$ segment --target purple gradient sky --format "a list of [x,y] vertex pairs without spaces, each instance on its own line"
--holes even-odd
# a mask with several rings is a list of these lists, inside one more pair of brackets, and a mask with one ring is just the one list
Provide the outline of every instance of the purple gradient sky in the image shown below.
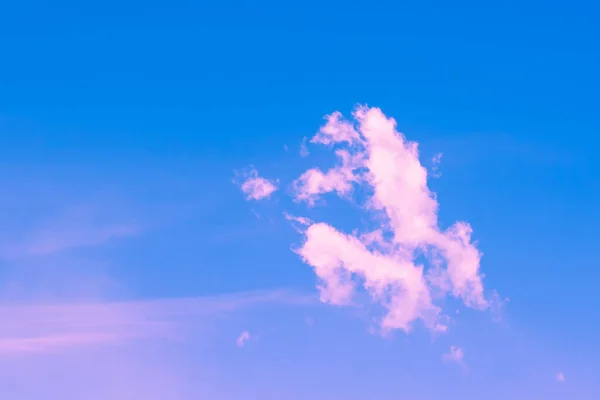
[[[594,294],[600,278],[596,250],[600,197],[600,169],[595,159],[600,124],[597,116],[598,58],[594,51],[599,7],[591,2],[549,4],[531,1],[490,5],[471,1],[404,4],[348,2],[204,2],[106,1],[96,5],[71,1],[8,0],[0,9],[0,140],[0,398],[9,400],[50,399],[72,400],[305,399],[600,399],[599,302]],[[326,194],[327,206],[308,207],[293,200],[292,182],[310,167],[329,168],[335,162],[328,147],[308,144],[309,156],[300,155],[304,137],[311,138],[324,123],[323,116],[338,110],[348,117],[357,103],[380,107],[409,139],[419,143],[421,164],[432,171],[434,155],[443,153],[436,178],[429,179],[429,187],[437,196],[442,230],[458,220],[471,223],[482,260],[486,297],[494,290],[509,300],[500,313],[468,309],[452,296],[443,301],[444,312],[453,318],[446,334],[433,333],[418,322],[409,334],[397,330],[386,336],[378,335],[377,310],[359,293],[356,307],[341,307],[320,303],[315,272],[294,252],[304,241],[282,212],[326,222],[348,233],[368,216],[353,203]],[[266,199],[248,201],[239,184],[250,165],[279,188]],[[444,356],[453,345],[465,352],[459,363]],[[248,340],[236,343],[245,331]]]

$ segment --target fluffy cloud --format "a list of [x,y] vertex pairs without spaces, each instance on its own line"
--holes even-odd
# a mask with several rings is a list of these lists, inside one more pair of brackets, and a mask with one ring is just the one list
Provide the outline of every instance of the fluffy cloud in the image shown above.
[[258,200],[270,197],[271,194],[277,190],[277,188],[274,183],[264,178],[259,176],[257,170],[253,168],[249,168],[251,169],[243,175],[245,175],[245,179],[241,186],[242,191],[246,194],[246,198],[249,200]]
[[407,140],[403,134],[397,131],[395,119],[386,117],[379,108],[358,107],[353,114],[354,121],[345,120],[338,111],[327,118],[327,122],[313,138],[310,143],[324,145],[334,149],[338,163],[325,172],[317,168],[308,169],[292,185],[295,200],[312,206],[324,194],[333,193],[343,198],[351,197],[356,192],[367,196],[363,209],[378,225],[377,229],[360,233],[347,234],[324,222],[312,223],[304,229],[304,242],[296,251],[306,263],[312,266],[320,282],[321,301],[337,305],[347,305],[351,303],[360,285],[385,312],[381,320],[382,330],[400,329],[409,332],[415,320],[420,320],[432,330],[446,330],[446,324],[440,308],[434,301],[433,293],[445,295],[449,294],[462,300],[469,308],[484,309],[489,305],[484,296],[482,277],[479,271],[481,254],[471,239],[472,229],[467,222],[457,222],[446,229],[440,229],[438,222],[438,201],[427,185],[428,172],[420,163],[417,143]]

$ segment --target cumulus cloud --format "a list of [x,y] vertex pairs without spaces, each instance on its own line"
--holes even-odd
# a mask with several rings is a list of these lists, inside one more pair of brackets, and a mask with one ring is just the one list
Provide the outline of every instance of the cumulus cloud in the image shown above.
[[418,144],[409,140],[397,130],[395,119],[386,117],[379,108],[358,107],[353,114],[353,121],[345,120],[338,111],[330,115],[326,123],[312,139],[312,143],[328,146],[337,155],[337,163],[325,172],[318,168],[312,168],[303,173],[291,186],[295,200],[313,207],[324,194],[331,193],[349,199],[355,192],[368,199],[362,204],[364,212],[377,224],[377,228],[362,232],[345,233],[325,222],[310,223],[304,230],[304,242],[296,251],[306,263],[312,266],[319,280],[319,288],[322,301],[336,305],[350,305],[358,290],[367,292],[373,301],[385,309],[381,324],[383,331],[397,329],[410,331],[414,321],[421,320],[429,329],[446,330],[445,318],[432,293],[455,296],[471,308],[484,309],[488,306],[479,269],[482,255],[471,238],[473,228],[466,222],[457,222],[445,229],[440,228],[438,221],[438,201],[427,185],[428,172],[419,161]]
[[238,337],[236,340],[236,343],[238,347],[243,347],[246,343],[251,337],[249,332],[247,331],[243,331]]
[[278,189],[273,182],[269,180],[259,176],[257,170],[251,167],[244,175],[245,180],[241,185],[241,190],[245,193],[248,200],[258,200],[270,197],[272,193]]

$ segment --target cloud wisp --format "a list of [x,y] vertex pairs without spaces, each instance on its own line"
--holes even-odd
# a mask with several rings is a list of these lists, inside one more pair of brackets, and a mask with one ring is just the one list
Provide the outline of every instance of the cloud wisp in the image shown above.
[[39,226],[24,235],[21,240],[3,243],[0,253],[3,258],[19,258],[33,256],[46,256],[78,248],[102,245],[112,240],[137,235],[140,231],[140,227],[136,224],[129,222],[118,222],[96,209],[90,206],[77,206],[68,208],[61,213],[45,221]]
[[54,352],[76,347],[106,345],[126,342],[133,339],[172,338],[179,338],[183,332],[209,316],[219,316],[255,306],[268,304],[279,305],[309,305],[314,301],[311,297],[284,290],[250,292],[208,297],[179,298],[121,302],[108,302],[69,304],[37,304],[0,306],[0,356],[28,353],[41,353]]
[[454,346],[451,346],[448,352],[442,355],[442,359],[447,362],[458,363],[456,364],[464,365],[464,352],[462,348]]
[[437,178],[441,177],[441,173],[439,172],[439,168],[443,155],[442,151],[434,155],[431,161],[432,166],[431,167],[431,176],[435,178]]
[[236,343],[238,347],[244,347],[247,341],[250,340],[251,337],[249,332],[247,331],[243,331],[238,337],[236,340]]
[[[444,315],[437,301],[448,295],[458,298],[467,306],[476,309],[486,309],[489,301],[485,298],[480,265],[481,253],[471,239],[472,229],[468,223],[459,221],[444,229],[440,228],[438,221],[438,202],[435,194],[428,188],[428,173],[419,160],[418,144],[409,140],[397,130],[395,120],[384,115],[380,109],[360,106],[353,112],[353,120],[346,120],[339,111],[329,115],[326,123],[309,142],[333,149],[338,162],[326,172],[316,167],[305,171],[291,184],[294,201],[314,207],[324,195],[331,193],[345,199],[367,198],[360,204],[365,215],[377,227],[345,233],[326,222],[313,222],[306,218],[285,216],[294,222],[302,221],[300,230],[304,236],[303,244],[295,249],[304,262],[312,266],[319,281],[318,288],[323,302],[339,305],[350,305],[357,292],[365,293],[385,311],[380,322],[383,332],[398,329],[409,332],[416,320],[420,320],[429,328],[436,331],[446,331],[448,317]],[[436,169],[441,155],[433,162]]]

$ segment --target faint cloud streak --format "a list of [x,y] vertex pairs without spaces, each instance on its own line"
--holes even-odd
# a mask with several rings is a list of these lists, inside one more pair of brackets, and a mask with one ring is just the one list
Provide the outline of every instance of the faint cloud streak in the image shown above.
[[140,231],[140,226],[131,222],[111,222],[115,218],[92,207],[86,206],[71,207],[54,217],[41,222],[38,226],[23,235],[20,239],[6,242],[2,244],[1,254],[5,258],[19,258],[33,256],[43,256],[62,252],[77,248],[102,245],[112,240],[137,235]]
[[315,304],[314,297],[285,290],[247,292],[217,296],[147,300],[120,302],[107,302],[70,304],[36,304],[0,306],[0,355],[50,352],[76,347],[113,344],[134,339],[155,338],[171,339],[178,338],[190,327],[202,322],[205,317],[214,317],[225,316],[237,311],[260,305],[303,306]]

